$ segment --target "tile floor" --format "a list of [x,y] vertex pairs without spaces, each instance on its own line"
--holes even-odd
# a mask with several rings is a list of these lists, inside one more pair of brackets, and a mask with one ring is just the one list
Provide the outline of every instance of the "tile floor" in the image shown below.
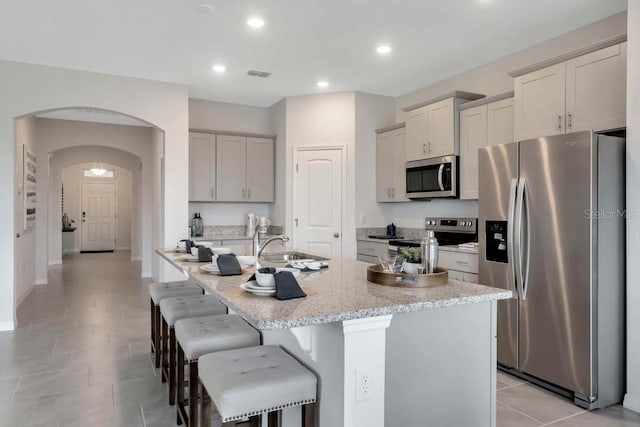
[[[149,324],[147,281],[140,279],[140,264],[129,260],[129,252],[115,254],[85,254],[65,259],[65,264],[50,268],[48,285],[37,287],[18,309],[18,329],[13,332],[0,332],[0,427],[42,426],[53,427],[79,426],[86,427],[175,426],[175,409],[167,404],[167,391],[152,364],[149,351]],[[498,427],[528,427],[548,425],[558,427],[640,427],[640,415],[617,406],[600,411],[586,412],[566,400],[520,380],[498,372]]]

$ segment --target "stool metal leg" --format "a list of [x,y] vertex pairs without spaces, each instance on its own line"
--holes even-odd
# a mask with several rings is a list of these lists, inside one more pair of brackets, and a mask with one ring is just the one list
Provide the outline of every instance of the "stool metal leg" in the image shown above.
[[[211,418],[212,407],[211,404],[211,399],[205,387],[201,387],[202,391],[202,395],[200,407],[201,407],[201,426],[211,426],[212,421]],[[197,404],[192,399],[190,395],[190,404]],[[230,423],[223,423],[223,427],[231,425]],[[199,384],[199,381],[196,377],[196,380]]]
[[[189,362],[189,415],[188,426],[198,426],[198,396],[199,388],[198,365],[197,360]],[[200,387],[202,388],[204,394],[204,387]],[[210,425],[209,423],[204,425]],[[204,421],[204,415],[203,418]]]
[[175,403],[177,383],[176,378],[176,346],[175,329],[172,325],[169,329],[169,359],[168,363],[169,375],[169,401],[170,405],[174,405]]
[[315,427],[315,411],[316,403],[311,403],[302,406],[302,427]]
[[180,344],[181,343],[177,343],[177,410],[177,424],[182,426],[182,420],[184,417],[185,398],[184,387],[184,353]]
[[163,383],[167,382],[167,371],[165,370],[168,365],[168,337],[169,333],[168,329],[168,325],[164,319],[162,319],[162,337],[161,342],[162,340],[161,349],[161,367],[162,381]]

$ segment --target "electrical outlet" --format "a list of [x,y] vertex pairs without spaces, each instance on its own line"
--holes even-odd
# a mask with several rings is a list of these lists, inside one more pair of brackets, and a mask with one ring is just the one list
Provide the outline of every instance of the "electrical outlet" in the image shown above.
[[372,367],[364,367],[356,369],[356,401],[360,401],[373,398],[374,384],[374,372]]
[[359,215],[359,225],[366,225],[366,214],[362,212]]

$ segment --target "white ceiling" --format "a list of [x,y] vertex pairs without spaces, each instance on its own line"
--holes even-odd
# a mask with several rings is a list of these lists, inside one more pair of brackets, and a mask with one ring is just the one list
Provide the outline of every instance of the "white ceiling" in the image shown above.
[[[327,91],[357,90],[392,96],[397,96],[456,73],[469,69],[626,9],[627,0],[259,0],[203,0],[215,7],[214,14],[201,13],[197,7],[199,0],[0,0],[0,58],[10,60],[188,84],[191,97],[264,106],[269,106],[283,97]],[[250,15],[261,15],[267,23],[261,30],[249,29],[245,22]],[[393,52],[386,57],[378,57],[374,48],[380,41],[393,45]],[[267,79],[245,76],[249,68],[273,72]],[[216,75],[210,70],[213,63],[223,63],[228,67],[225,75]],[[315,84],[321,77],[332,84],[326,89],[318,89]]]

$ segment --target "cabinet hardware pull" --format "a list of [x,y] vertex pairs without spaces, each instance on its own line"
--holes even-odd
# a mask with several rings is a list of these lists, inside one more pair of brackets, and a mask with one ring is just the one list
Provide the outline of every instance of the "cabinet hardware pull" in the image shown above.
[[558,115],[558,130],[562,130],[562,116],[560,115]]
[[391,190],[391,194],[394,199],[395,197],[395,188],[392,188]]
[[426,153],[427,151],[426,147],[426,143],[424,143],[423,146],[423,153]]
[[246,198],[246,190],[244,187],[242,190],[242,198]]
[[249,187],[247,190],[247,198],[251,198],[251,192]]
[[567,125],[569,128],[570,130],[572,127],[572,114],[570,113],[568,113]]
[[429,142],[428,145],[428,151],[431,152],[431,142]]

